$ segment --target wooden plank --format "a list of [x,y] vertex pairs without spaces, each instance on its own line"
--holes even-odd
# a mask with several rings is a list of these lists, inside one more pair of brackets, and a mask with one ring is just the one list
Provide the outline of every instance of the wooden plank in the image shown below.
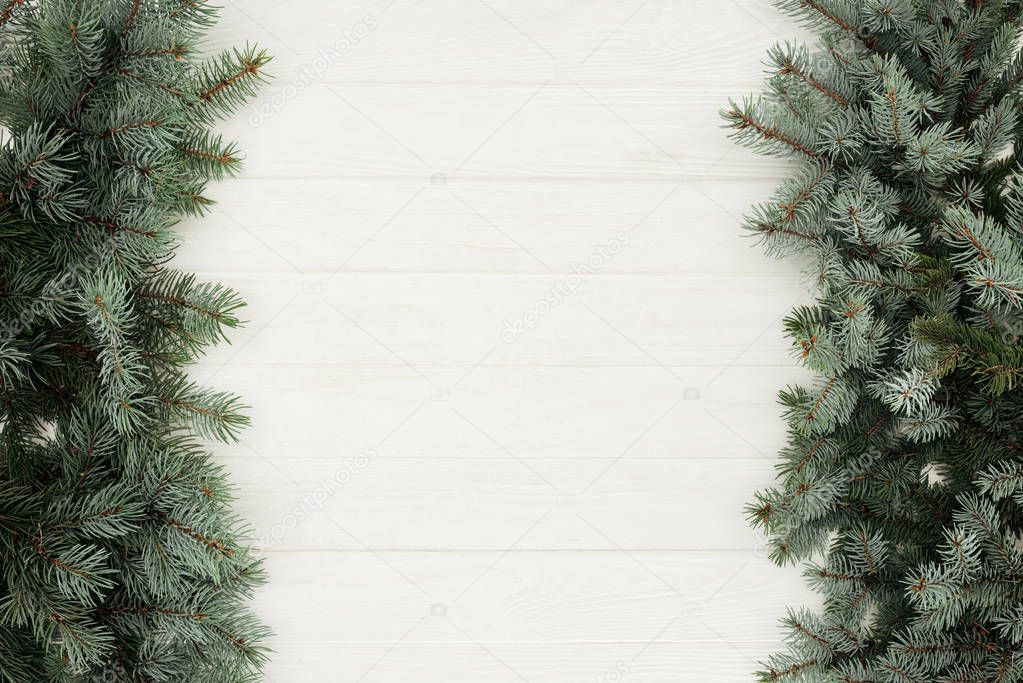
[[764,52],[774,41],[806,36],[792,22],[767,3],[750,0],[710,3],[693,0],[630,0],[584,3],[562,0],[528,4],[511,0],[374,0],[352,3],[304,3],[300,11],[288,11],[289,2],[225,2],[224,19],[211,35],[210,51],[238,44],[240,34],[267,46],[276,56],[271,69],[284,84],[301,77],[331,82],[464,83],[541,82],[555,76],[572,77],[584,83],[625,82],[680,85],[732,85],[736,89],[758,86]]
[[[770,459],[785,440],[785,429],[776,400],[777,391],[786,384],[803,380],[803,373],[794,368],[733,367],[719,375],[717,368],[669,368],[694,384],[685,386],[663,368],[511,367],[480,366],[454,387],[470,368],[427,368],[438,382],[433,386],[404,367],[288,366],[231,364],[209,377],[205,384],[235,390],[251,404],[252,426],[242,434],[244,445],[217,450],[220,455],[248,458],[255,454],[278,465],[293,458],[323,458],[325,470],[333,459],[351,457],[369,446],[394,457],[477,459],[494,462],[518,459],[543,461],[562,458],[614,459],[625,453],[629,458],[722,461],[756,458]],[[574,479],[552,477],[568,486]]]
[[[798,568],[781,569],[746,553],[618,551],[592,552],[510,551],[478,552],[317,552],[268,555],[267,567],[274,580],[260,590],[255,609],[273,617],[274,631],[283,642],[394,642],[423,618],[442,611],[446,619],[428,619],[403,642],[466,642],[449,624],[455,623],[480,642],[532,643],[537,642],[705,642],[719,640],[714,631],[734,643],[761,642],[778,637],[777,622],[791,600],[814,604],[815,597],[804,589]],[[662,632],[675,616],[679,618]]]
[[418,683],[479,683],[483,681],[498,683],[622,683],[631,680],[647,683],[734,683],[753,679],[753,673],[761,668],[756,663],[781,648],[777,642],[749,643],[697,642],[675,643],[495,643],[470,641],[452,625],[449,630],[465,639],[464,643],[433,642],[423,643],[403,641],[386,643],[318,642],[311,643],[274,641],[277,652],[265,673],[269,683],[288,683],[292,681],[361,681],[365,683],[392,683],[396,681],[414,681]]
[[[481,366],[469,372],[469,368],[426,368],[437,383],[430,384],[406,368],[383,366],[303,366],[231,364],[209,374],[193,374],[210,386],[231,388],[250,402],[253,424],[242,436],[244,442],[274,464],[293,458],[349,458],[368,446],[401,457],[503,460],[512,456],[523,459],[574,458],[614,459],[631,447],[628,457],[645,458],[726,460],[769,457],[784,443],[785,429],[775,397],[780,387],[806,379],[796,368],[735,366],[722,372],[714,368],[622,368]],[[236,446],[217,452],[226,456],[250,457],[247,451]],[[674,375],[693,383],[683,385]]]
[[[617,458],[532,458],[522,461],[495,453],[468,460],[445,457],[444,451],[413,457],[388,446],[367,446],[348,454],[331,453],[329,458],[300,457],[295,453],[283,453],[272,461],[255,456],[245,447],[237,449],[241,457],[228,461],[233,480],[244,493],[235,507],[252,523],[260,547],[269,552],[374,548],[396,550],[501,550],[545,513],[545,520],[517,545],[518,550],[613,550],[617,548],[652,550],[733,550],[762,555],[765,548],[762,536],[749,528],[742,511],[755,489],[772,483],[774,472],[769,458],[686,458],[683,444],[678,458],[653,458],[643,453]],[[590,522],[607,536],[593,533]],[[336,523],[350,531],[358,540],[345,533]]]
[[740,230],[741,217],[754,201],[767,199],[777,183],[773,180],[683,182],[679,184],[656,181],[470,181],[438,187],[413,180],[325,180],[314,178],[253,179],[244,173],[241,178],[215,185],[210,193],[219,203],[211,215],[182,225],[178,230],[185,242],[181,257],[182,267],[203,271],[283,273],[301,271],[330,273],[343,264],[345,272],[527,273],[568,272],[625,235],[628,241],[614,258],[602,259],[600,273],[702,273],[723,276],[735,273],[777,275],[796,272],[795,264],[767,258],[754,240]]
[[789,174],[793,162],[780,158],[756,156],[729,141],[719,113],[737,93],[733,88],[686,88],[631,85],[609,86],[554,82],[544,85],[412,84],[356,84],[343,89],[317,82],[289,98],[259,100],[267,109],[253,108],[239,114],[225,128],[227,137],[237,139],[248,154],[246,176],[256,178],[361,178],[365,177],[414,178],[427,185],[442,177],[451,188],[471,179],[502,178],[616,179],[626,181],[648,179],[680,181],[715,178],[778,178]]
[[403,365],[413,372],[422,365],[569,365],[726,367],[788,364],[789,342],[782,337],[781,320],[795,305],[809,300],[797,277],[686,275],[576,275],[572,272],[541,275],[343,273],[337,275],[201,274],[203,278],[220,280],[237,289],[250,304],[243,314],[258,323],[232,332],[233,346],[223,345],[212,350],[206,365],[215,368],[229,361],[256,364],[338,364]]

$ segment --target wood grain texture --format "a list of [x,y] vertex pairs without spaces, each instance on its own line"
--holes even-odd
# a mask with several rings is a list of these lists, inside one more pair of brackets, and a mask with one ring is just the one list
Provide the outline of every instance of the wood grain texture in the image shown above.
[[[534,85],[421,84],[357,84],[344,86],[315,81],[290,97],[283,89],[271,93],[269,103],[243,113],[227,130],[245,144],[254,139],[267,155],[250,155],[247,176],[254,178],[293,178],[315,167],[320,178],[361,178],[369,174],[390,178],[416,178],[428,186],[439,173],[451,189],[463,182],[500,177],[514,180],[543,179],[650,179],[683,183],[709,178],[781,177],[791,165],[781,158],[758,158],[731,145],[721,127],[720,111],[736,93],[736,88],[590,85],[559,81]],[[310,130],[331,130],[329,137],[309,136]]]
[[517,182],[477,180],[443,186],[428,185],[419,180],[291,178],[255,179],[246,172],[239,179],[214,187],[211,194],[220,204],[199,229],[188,234],[192,267],[210,271],[308,274],[322,279],[342,266],[343,273],[377,272],[490,274],[566,272],[623,231],[631,242],[600,268],[599,274],[701,274],[743,273],[777,277],[791,273],[790,267],[763,256],[751,238],[735,229],[750,202],[767,200],[777,181],[758,179],[739,182],[710,179],[681,184],[652,180],[573,180],[558,178]]
[[[430,380],[420,366],[432,364],[473,365],[482,360],[488,364],[541,365],[619,365],[664,366],[789,365],[789,345],[777,324],[793,306],[808,299],[798,276],[776,277],[748,274],[718,275],[713,273],[586,276],[572,293],[543,304],[553,286],[570,283],[571,269],[558,273],[388,273],[293,274],[200,274],[205,278],[217,277],[243,292],[251,305],[244,314],[257,323],[233,336],[234,345],[216,349],[205,362],[211,367],[230,360],[254,363],[398,363]],[[734,313],[735,320],[723,321],[721,311]]]
[[[447,618],[483,642],[607,642],[644,644],[677,615],[681,618],[661,638],[670,642],[714,641],[713,630],[723,633],[732,644],[770,640],[773,623],[788,597],[801,595],[799,577],[772,570],[766,561],[741,553],[708,553],[629,551],[530,552],[515,549],[496,551],[402,552],[378,551],[376,556],[367,553],[315,552],[271,556],[267,565],[281,579],[263,593],[261,603],[280,613],[276,627],[280,638],[296,642],[322,641],[324,615],[347,615],[337,619],[331,635],[339,642],[389,642],[437,605],[444,605]],[[411,642],[450,641],[444,625],[436,623],[410,637]],[[336,582],[347,590],[329,590],[322,584],[322,565],[332,564]]]
[[[633,680],[649,683],[731,683],[747,680],[756,660],[764,658],[773,651],[774,643],[722,644],[712,632],[703,641],[682,643],[664,641],[662,636],[649,643],[490,643],[474,642],[455,625],[449,625],[446,635],[454,642],[408,642],[404,640],[387,643],[289,643],[290,660],[275,663],[272,680],[277,683],[302,680],[327,681],[413,681],[427,683],[477,683],[481,681],[547,683],[586,683]],[[406,626],[418,629],[416,620],[410,620]]]
[[245,26],[249,34],[273,49],[281,72],[291,76],[327,48],[334,47],[369,16],[378,24],[350,46],[325,71],[321,79],[327,82],[484,84],[541,83],[560,73],[554,66],[572,66],[571,78],[582,83],[696,85],[758,89],[765,51],[774,41],[800,37],[804,33],[769,5],[758,0],[718,2],[658,0],[613,0],[585,3],[569,0],[532,3],[512,0],[443,0],[442,4],[432,0],[386,0],[338,3],[288,1],[227,3],[224,21],[213,34],[212,49],[235,44],[238,26]]
[[242,177],[210,188],[218,204],[209,217],[178,226],[184,245],[179,265],[236,288],[248,299],[247,326],[193,368],[196,380],[243,394],[254,422],[236,445],[216,447],[273,577],[255,605],[275,631],[268,681],[465,682],[750,681],[756,662],[780,646],[776,622],[788,604],[815,604],[796,569],[775,569],[764,557],[763,539],[745,525],[742,504],[772,480],[774,455],[786,438],[775,393],[808,376],[793,365],[780,319],[809,295],[798,265],[768,260],[737,227],[749,204],[765,200],[790,167],[784,160],[756,158],[728,142],[717,113],[729,99],[759,88],[764,50],[774,41],[803,36],[797,27],[762,2],[683,0],[382,0],[371,2],[229,0],[208,51],[254,39],[274,52],[274,83],[226,127],[248,154]]
[[[545,513],[552,513],[515,547],[519,550],[666,550],[703,551],[732,550],[763,555],[763,539],[746,526],[739,513],[748,493],[771,473],[768,459],[742,457],[728,460],[636,457],[568,458],[540,457],[524,458],[526,465],[502,454],[457,459],[438,456],[402,457],[383,449],[360,465],[357,452],[328,459],[289,457],[242,466],[231,461],[230,468],[240,470],[234,479],[244,492],[238,508],[259,528],[268,530],[263,544],[268,552],[281,553],[332,550],[359,551],[361,544],[390,551],[447,549],[500,551]],[[695,526],[681,520],[699,518],[711,509],[723,512]],[[359,541],[345,533],[335,522],[350,530]]]
[[404,365],[366,363],[349,366],[291,364],[255,365],[233,360],[209,374],[212,386],[234,388],[248,399],[254,424],[241,436],[244,447],[220,448],[223,457],[250,460],[255,456],[279,466],[292,460],[318,459],[327,473],[333,460],[353,457],[369,446],[384,458],[510,460],[570,460],[659,459],[712,463],[754,458],[773,464],[772,454],[784,443],[785,431],[775,397],[779,386],[800,380],[801,373],[787,367],[629,367],[482,365],[424,367],[435,383],[428,382]]

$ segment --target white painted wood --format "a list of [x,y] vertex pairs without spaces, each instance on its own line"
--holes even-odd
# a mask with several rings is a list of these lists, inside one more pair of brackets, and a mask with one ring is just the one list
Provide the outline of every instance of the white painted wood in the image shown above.
[[766,199],[788,168],[786,161],[758,159],[728,142],[717,111],[759,85],[764,50],[774,41],[803,35],[790,21],[754,0],[550,0],[383,0],[360,2],[229,0],[207,51],[254,39],[274,52],[275,81],[225,128],[248,152],[242,176],[209,189],[219,204],[209,217],[179,226],[184,245],[178,265],[237,288],[248,300],[248,325],[194,368],[195,379],[243,394],[254,422],[238,444],[214,447],[235,485],[239,511],[250,520],[273,581],[258,594],[256,608],[276,632],[267,680],[399,682],[744,681],[780,642],[776,622],[788,604],[814,604],[796,569],[773,568],[741,511],[755,489],[770,485],[774,454],[785,440],[775,395],[784,384],[805,380],[781,335],[781,317],[808,294],[796,264],[769,261],[737,227],[748,205]]
[[[291,76],[316,57],[373,16],[377,23],[346,51],[342,42],[338,58],[328,65],[320,80],[341,83],[540,83],[559,74],[586,83],[684,84],[759,88],[764,52],[773,42],[804,35],[793,23],[759,0],[713,2],[666,0],[617,0],[583,3],[572,0],[526,3],[513,0],[444,0],[441,4],[433,0],[385,0],[339,3],[286,1],[282,2],[227,2],[223,23],[214,31],[210,49],[236,44],[238,26],[273,50],[279,70]],[[572,72],[559,71],[554,66],[573,66]]]
[[[556,82],[524,85],[430,84],[334,85],[315,81],[291,99],[274,92],[281,102],[269,115],[256,109],[242,113],[227,130],[244,144],[254,139],[266,155],[249,155],[248,174],[254,178],[292,178],[316,167],[320,178],[361,178],[368,174],[394,178],[415,178],[429,186],[437,173],[445,176],[448,189],[456,189],[465,181],[498,177],[514,179],[656,179],[685,183],[707,178],[779,177],[790,164],[779,158],[755,158],[748,152],[730,149],[719,113],[737,88],[589,85]],[[312,130],[332,130],[323,139],[307,134]]]
[[[553,273],[390,273],[230,274],[200,273],[205,278],[217,277],[245,294],[250,305],[243,314],[255,323],[234,335],[235,346],[223,346],[210,353],[205,366],[216,367],[225,362],[408,364],[410,373],[428,364],[476,365],[481,359],[490,364],[537,365],[711,365],[791,365],[778,322],[796,304],[808,300],[798,274],[774,278],[764,274],[660,273],[652,275],[586,275],[575,290],[548,307],[541,303],[554,285],[572,286],[572,269]],[[743,311],[741,319],[726,322],[712,312]],[[578,249],[581,262],[591,249]]]
[[[238,508],[253,523],[267,552],[280,553],[341,549],[360,550],[363,544],[377,549],[400,550],[466,549],[500,551],[545,513],[552,513],[517,546],[517,550],[616,550],[616,546],[639,550],[732,550],[763,553],[763,539],[745,524],[739,512],[753,490],[771,474],[771,464],[767,458],[693,459],[651,457],[645,453],[622,457],[563,458],[518,456],[524,463],[497,452],[470,458],[447,458],[440,453],[409,457],[396,455],[383,447],[361,461],[358,452],[326,458],[279,457],[273,460],[228,464],[242,493]],[[703,517],[708,509],[722,512],[695,526],[680,521]],[[358,540],[346,534],[335,522],[351,532]],[[597,534],[589,523],[608,536]]]
[[[392,642],[436,605],[444,605],[447,618],[480,641],[496,643],[583,642],[646,643],[676,616],[680,617],[659,639],[676,642],[713,641],[718,630],[732,643],[763,642],[774,634],[759,627],[783,612],[786,599],[800,587],[799,576],[774,570],[766,561],[744,553],[631,552],[533,552],[513,551],[381,552],[376,553],[314,552],[270,556],[268,566],[280,578],[262,597],[278,614],[277,635],[290,642],[314,642],[323,638],[324,617],[333,616],[332,635],[344,642]],[[410,642],[463,640],[445,624],[434,622],[409,637]],[[339,589],[332,590],[323,585],[323,568],[331,565]]]
[[[215,186],[210,194],[221,204],[198,228],[188,233],[192,266],[207,271],[330,274],[344,263],[343,272],[483,273],[488,274],[565,272],[624,230],[631,242],[599,271],[607,274],[750,273],[773,275],[792,273],[791,268],[763,256],[753,238],[735,228],[750,203],[767,199],[777,183],[773,178],[733,182],[709,178],[686,184],[649,180],[570,180],[555,178],[517,182],[474,180],[443,186],[426,185],[420,180],[291,178],[255,179],[246,171],[239,179]],[[258,134],[250,141],[261,147]]]
[[[661,637],[650,643],[474,643],[453,625],[446,634],[462,642],[430,642],[350,643],[342,649],[331,643],[289,643],[292,659],[274,663],[274,681],[353,681],[357,680],[412,681],[427,683],[478,683],[482,681],[548,683],[591,683],[595,681],[636,680],[648,683],[733,683],[750,679],[749,671],[756,670],[755,660],[764,658],[773,651],[771,643],[738,643],[733,646],[722,644],[711,631],[704,641],[686,643],[668,642]],[[416,625],[416,620],[408,620],[408,629]],[[614,678],[616,671],[624,676]]]
[[[241,436],[246,448],[221,447],[222,456],[251,460],[254,456],[280,466],[293,460],[318,459],[326,472],[338,458],[350,458],[370,446],[384,458],[454,459],[525,460],[540,468],[550,460],[660,459],[709,464],[756,458],[772,464],[772,454],[783,445],[785,433],[775,398],[779,387],[799,380],[803,373],[788,367],[590,367],[491,365],[423,368],[437,383],[429,383],[400,363],[342,366],[286,364],[256,365],[231,361],[211,375],[210,384],[235,390],[248,398],[254,425]],[[557,484],[573,485],[585,472],[563,476],[548,473]]]

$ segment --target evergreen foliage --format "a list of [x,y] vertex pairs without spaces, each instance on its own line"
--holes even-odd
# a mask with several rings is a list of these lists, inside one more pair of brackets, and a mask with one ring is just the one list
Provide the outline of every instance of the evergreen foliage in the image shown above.
[[186,375],[186,367],[238,323],[239,296],[229,289],[168,267],[178,240],[172,228],[183,216],[202,214],[210,202],[203,194],[207,181],[236,172],[239,152],[211,129],[256,91],[268,56],[249,46],[203,61],[195,47],[217,16],[204,2],[189,0],[0,0],[0,242],[0,682],[158,681],[224,683],[258,680],[267,631],[244,604],[264,576],[258,559],[247,546],[248,530],[231,510],[231,489],[203,443],[207,439],[230,441],[248,421],[236,396],[195,385]]
[[780,45],[769,52],[770,75],[764,95],[735,103],[724,113],[737,141],[762,153],[793,158],[799,169],[771,199],[750,212],[745,225],[775,255],[798,255],[808,262],[817,290],[816,303],[795,309],[784,323],[796,357],[819,378],[811,386],[787,388],[780,396],[789,430],[775,487],[757,494],[749,518],[768,533],[772,559],[779,564],[803,562],[808,583],[823,596],[822,611],[794,610],[787,615],[788,650],[771,657],[758,676],[764,681],[875,683],[1008,683],[1023,680],[1023,353],[1023,116],[1023,58],[1018,50],[1023,24],[1023,3],[1018,0],[780,0],[777,5],[820,36],[816,47]]

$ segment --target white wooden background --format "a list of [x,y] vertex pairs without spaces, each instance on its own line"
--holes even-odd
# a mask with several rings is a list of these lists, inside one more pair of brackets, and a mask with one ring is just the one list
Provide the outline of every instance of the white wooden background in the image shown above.
[[[275,80],[227,129],[249,153],[244,175],[212,188],[219,205],[211,217],[182,226],[187,243],[178,264],[234,286],[249,299],[248,326],[196,368],[195,378],[245,395],[255,423],[238,445],[217,450],[238,483],[241,509],[260,535],[272,581],[258,596],[257,608],[276,632],[268,681],[558,682],[591,681],[748,681],[759,659],[778,647],[783,606],[810,601],[797,569],[775,569],[742,516],[742,504],[771,479],[774,454],[785,438],[774,394],[784,383],[800,380],[780,333],[780,317],[807,295],[796,265],[770,261],[738,230],[739,215],[773,188],[787,167],[732,147],[717,115],[729,98],[761,87],[763,53],[772,42],[798,36],[795,26],[761,0],[381,0],[374,2],[229,0],[210,49],[253,40],[273,51]],[[576,282],[574,269],[624,233],[629,244]],[[509,340],[503,324],[537,312],[534,328]],[[572,289],[547,311],[537,304],[556,285]]]

